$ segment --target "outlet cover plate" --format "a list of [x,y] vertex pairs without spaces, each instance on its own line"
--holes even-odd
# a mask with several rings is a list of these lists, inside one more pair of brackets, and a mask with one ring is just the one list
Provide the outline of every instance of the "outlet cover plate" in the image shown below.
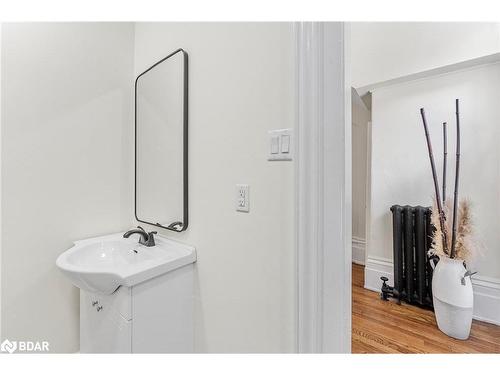
[[236,187],[236,198],[235,196],[236,211],[243,212],[249,212],[249,185],[247,184],[237,184]]

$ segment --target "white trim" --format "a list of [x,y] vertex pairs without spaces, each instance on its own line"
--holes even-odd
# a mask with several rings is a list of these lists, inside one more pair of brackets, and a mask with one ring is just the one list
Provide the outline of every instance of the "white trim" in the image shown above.
[[366,242],[365,238],[361,238],[354,236],[352,238],[352,262],[356,264],[363,265],[365,265]]
[[2,116],[1,115],[1,87],[2,79],[1,75],[2,45],[2,25],[0,22],[0,340],[3,338],[2,333],[2,323],[1,325],[2,320],[1,315],[2,317],[2,303],[1,299],[2,293],[1,277],[2,271],[2,214],[1,216],[2,210],[2,188],[1,190],[2,182],[2,170],[1,165],[2,165],[1,161],[2,147],[1,149],[3,128],[1,121]]
[[474,310],[473,317],[478,320],[498,325],[500,325],[500,279],[474,275],[472,278],[472,282],[474,294]]
[[350,352],[351,338],[351,151],[350,86],[346,85],[349,76],[345,70],[346,26],[342,23],[305,22],[295,24],[296,58],[296,105],[297,109],[296,166],[296,205],[297,287],[298,351],[302,353],[327,352]]
[[465,70],[473,69],[487,65],[496,64],[500,62],[500,53],[495,53],[468,60],[463,61],[415,73],[371,84],[357,88],[355,88],[359,96],[363,96],[370,92],[394,85],[402,84],[413,81],[422,80]]
[[365,215],[365,265],[366,265],[369,252],[368,250],[370,245],[371,231],[371,187],[372,155],[372,121],[368,122],[366,145],[367,149],[366,172],[365,201],[366,206]]
[[365,270],[365,279],[364,286],[365,288],[373,291],[380,292],[381,284],[380,276],[388,277],[389,281],[388,282],[389,285],[393,285],[393,265],[392,260],[376,257],[368,256],[366,261]]
[[[500,325],[500,279],[481,276],[473,276],[472,282],[474,293],[474,307],[473,318],[482,321],[498,325]],[[393,285],[393,261],[388,259],[368,256],[365,271],[365,288],[373,291],[380,292],[381,282],[379,277],[384,276],[389,278],[389,285]]]

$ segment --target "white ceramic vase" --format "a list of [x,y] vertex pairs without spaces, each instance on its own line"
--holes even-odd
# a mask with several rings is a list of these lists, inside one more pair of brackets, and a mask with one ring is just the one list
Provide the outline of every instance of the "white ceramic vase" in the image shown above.
[[473,302],[473,291],[470,276],[465,276],[466,270],[461,260],[451,259],[447,257],[442,257],[436,266],[433,273],[432,284],[433,302],[437,324],[440,330],[449,336],[457,339],[466,340],[469,336],[472,322]]

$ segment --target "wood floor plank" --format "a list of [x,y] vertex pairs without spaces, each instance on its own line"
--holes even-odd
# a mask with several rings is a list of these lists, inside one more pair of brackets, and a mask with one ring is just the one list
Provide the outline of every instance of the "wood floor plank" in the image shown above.
[[456,340],[442,333],[437,327],[433,311],[406,304],[399,305],[394,301],[382,301],[378,293],[364,289],[364,267],[353,263],[352,276],[352,353],[500,353],[500,327],[483,322],[473,321],[471,334],[468,340]]

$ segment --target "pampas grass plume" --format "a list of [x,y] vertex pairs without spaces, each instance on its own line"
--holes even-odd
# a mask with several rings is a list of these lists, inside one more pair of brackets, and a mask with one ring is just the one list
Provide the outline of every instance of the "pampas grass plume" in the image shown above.
[[[464,199],[460,201],[458,209],[457,235],[456,250],[456,258],[464,261],[470,264],[480,252],[478,242],[474,237],[474,227],[471,212],[471,205],[469,200]],[[432,245],[430,253],[441,257],[445,256],[449,258],[449,254],[445,254],[443,247],[443,234],[440,228],[439,217],[436,201],[434,199],[432,210],[431,221],[435,229],[433,236]],[[448,199],[443,206],[443,210],[445,215],[445,227],[449,234],[453,228],[451,228],[453,204],[452,200]],[[451,248],[450,236],[448,236],[448,249]]]

